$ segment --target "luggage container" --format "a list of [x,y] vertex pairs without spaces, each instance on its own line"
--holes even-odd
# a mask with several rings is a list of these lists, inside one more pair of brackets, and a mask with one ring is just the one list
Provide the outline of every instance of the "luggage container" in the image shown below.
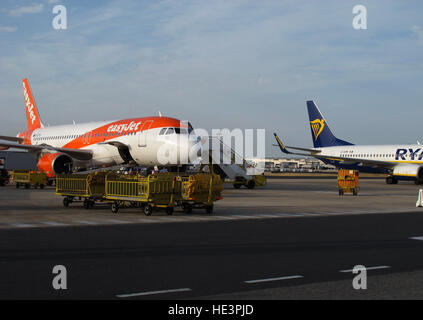
[[189,213],[194,208],[204,208],[208,214],[213,212],[213,202],[221,199],[221,192],[223,188],[223,184],[219,176],[214,174],[199,174],[183,176],[176,173],[157,173],[146,176],[138,175],[119,174],[114,172],[98,172],[87,174],[66,174],[58,175],[56,179],[56,194],[64,196],[63,205],[67,207],[74,202],[82,202],[86,209],[90,208],[97,202],[111,203],[111,211],[116,214],[121,208],[130,207],[140,207],[148,217],[156,209],[162,209],[169,215],[173,214],[175,206],[181,206],[185,213]]
[[128,202],[132,207],[137,206],[141,207],[147,216],[152,215],[153,209],[164,209],[168,215],[172,215],[174,210],[175,200],[175,195],[181,192],[180,189],[181,184],[176,175],[168,173],[159,173],[146,176],[134,175],[120,175],[109,173],[106,178],[105,199],[113,201],[111,208],[113,213],[117,213],[120,207],[128,206]]
[[262,175],[256,175],[252,176],[252,179],[248,179],[248,180],[242,177],[237,178],[233,183],[233,188],[238,189],[242,186],[244,186],[249,189],[252,189],[256,187],[265,186],[267,182],[266,176]]
[[193,209],[205,209],[207,214],[211,214],[213,211],[213,203],[218,200],[222,199],[221,193],[223,190],[223,183],[219,175],[204,173],[199,173],[187,177],[183,177],[181,181],[181,191],[180,196],[177,200],[178,205],[180,205],[185,213],[191,213]]
[[341,169],[339,170],[338,171],[338,187],[339,195],[344,195],[344,193],[351,193],[355,196],[358,194],[359,190],[359,172],[356,170],[351,170]]
[[107,202],[105,198],[105,180],[107,173],[105,172],[94,172],[96,173],[82,174],[61,174],[56,177],[56,194],[64,196],[63,203],[64,207],[68,207],[70,203],[79,202],[83,203],[84,208],[88,209],[94,206],[95,202]]
[[36,188],[40,187],[42,190],[47,183],[47,177],[44,173],[36,171],[26,170],[14,170],[12,176],[12,178],[16,185],[16,188],[20,188],[20,186],[24,186],[28,190],[32,185],[35,189]]

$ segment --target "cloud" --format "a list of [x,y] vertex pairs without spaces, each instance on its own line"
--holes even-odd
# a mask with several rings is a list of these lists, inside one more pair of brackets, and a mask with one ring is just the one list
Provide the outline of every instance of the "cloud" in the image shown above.
[[[351,28],[351,5],[333,1],[328,5],[317,5],[313,2],[240,0],[203,2],[184,0],[164,1],[111,1],[101,6],[81,8],[75,5],[72,22],[66,35],[46,27],[22,35],[28,41],[22,41],[18,31],[14,44],[5,40],[0,55],[0,106],[22,106],[6,110],[15,123],[4,123],[2,131],[13,134],[18,121],[25,125],[20,79],[28,76],[45,121],[54,124],[67,123],[71,114],[77,122],[154,114],[160,109],[164,115],[190,120],[197,128],[267,128],[269,144],[275,140],[271,134],[275,129],[292,144],[307,145],[311,142],[309,129],[306,125],[305,100],[315,99],[342,138],[356,142],[374,142],[383,135],[375,135],[378,118],[381,124],[397,122],[400,117],[411,124],[386,133],[389,141],[401,143],[410,137],[419,136],[418,110],[414,102],[423,98],[420,92],[423,70],[421,46],[416,49],[415,33],[421,42],[418,10],[411,6],[404,7],[399,16],[396,9],[381,2],[369,5],[369,12],[382,11],[364,33]],[[351,110],[366,117],[344,121]],[[385,21],[397,21],[394,26],[388,27]],[[398,105],[407,107],[398,112]],[[358,120],[360,131],[355,128]]]
[[20,16],[26,14],[34,14],[42,12],[44,5],[42,4],[35,4],[37,5],[19,7],[11,10],[9,11],[9,15],[14,16]]
[[0,32],[13,32],[17,31],[17,27],[5,26],[0,26]]
[[419,26],[413,26],[411,29],[411,30],[417,37],[417,41],[418,45],[423,46],[423,28]]

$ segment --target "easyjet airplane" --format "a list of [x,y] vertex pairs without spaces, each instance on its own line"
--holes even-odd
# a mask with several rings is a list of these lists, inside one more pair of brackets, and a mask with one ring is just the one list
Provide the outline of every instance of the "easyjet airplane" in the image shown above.
[[163,166],[158,159],[158,151],[165,143],[172,144],[172,150],[177,150],[176,162],[167,164],[173,167],[180,164],[185,164],[186,155],[182,157],[182,153],[188,153],[195,143],[194,139],[170,139],[174,135],[181,135],[190,133],[192,129],[191,125],[173,118],[159,116],[87,123],[45,127],[41,120],[27,79],[23,79],[23,86],[28,127],[26,131],[18,133],[17,137],[0,136],[0,149],[18,148],[27,150],[35,155],[38,159],[38,169],[51,177],[61,173],[68,173],[75,167],[88,168],[132,163],[142,166]]
[[[307,105],[314,148],[309,149],[304,148],[284,146],[276,133],[274,134],[277,142],[282,152],[289,154],[312,156],[319,159],[328,164],[331,164],[339,168],[348,169],[354,169],[362,172],[383,173],[387,173],[386,183],[391,184],[396,184],[400,180],[414,180],[417,185],[423,183],[423,146],[418,144],[416,145],[355,145],[349,142],[336,138],[332,133],[326,121],[314,101],[307,101]],[[304,152],[302,153],[288,151],[287,149],[298,150]]]

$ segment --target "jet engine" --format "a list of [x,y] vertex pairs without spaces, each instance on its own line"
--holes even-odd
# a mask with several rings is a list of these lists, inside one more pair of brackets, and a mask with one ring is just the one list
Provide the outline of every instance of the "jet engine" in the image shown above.
[[73,166],[73,161],[71,157],[63,153],[51,153],[42,155],[38,162],[38,167],[39,171],[44,172],[49,177],[53,177],[58,174],[67,173],[71,173]]
[[396,166],[395,166],[392,172],[394,176],[398,176],[415,178],[417,182],[423,182],[423,167],[422,165],[414,164],[400,164]]

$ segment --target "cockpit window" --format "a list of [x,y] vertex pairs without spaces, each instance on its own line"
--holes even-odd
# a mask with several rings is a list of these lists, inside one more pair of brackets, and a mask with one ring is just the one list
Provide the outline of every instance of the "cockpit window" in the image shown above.
[[167,133],[166,131],[166,135],[173,134],[175,132],[174,128],[168,128]]
[[179,127],[175,128],[176,135],[177,134],[187,134],[187,129],[185,128],[180,128]]
[[167,129],[168,128],[162,128],[160,132],[159,131],[159,135],[164,135]]

